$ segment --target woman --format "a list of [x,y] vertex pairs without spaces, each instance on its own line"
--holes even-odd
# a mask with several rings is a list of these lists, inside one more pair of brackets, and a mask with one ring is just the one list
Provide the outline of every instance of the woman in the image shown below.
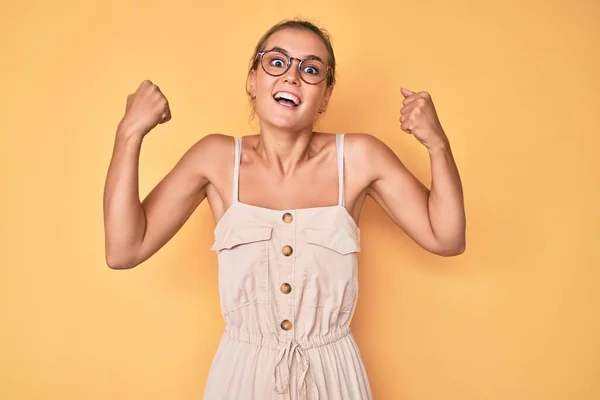
[[444,256],[458,255],[465,250],[465,217],[460,179],[445,133],[440,125],[430,96],[424,92],[416,93],[402,88],[401,129],[412,134],[429,150],[432,172],[431,191],[419,182],[386,145],[368,134],[339,135],[312,131],[315,121],[326,108],[335,83],[335,57],[327,34],[307,21],[292,20],[275,25],[260,40],[252,57],[247,89],[260,123],[260,134],[241,138],[215,134],[202,138],[186,152],[178,163],[140,204],[138,192],[138,160],[143,137],[158,124],[170,120],[169,104],[157,86],[146,80],[128,98],[126,112],[117,129],[114,151],[107,177],[104,200],[107,266],[116,269],[132,268],[154,255],[181,227],[205,197],[216,220],[214,250],[218,253],[220,302],[226,328],[212,365],[204,393],[205,399],[372,399],[367,375],[349,326],[358,300],[357,253],[360,249],[358,220],[365,197],[370,195],[415,242],[429,251]]

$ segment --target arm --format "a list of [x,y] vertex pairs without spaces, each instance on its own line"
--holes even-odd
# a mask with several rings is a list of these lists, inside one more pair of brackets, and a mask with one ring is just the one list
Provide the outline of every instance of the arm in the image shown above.
[[206,187],[209,181],[206,173],[215,161],[213,153],[216,145],[223,141],[220,135],[210,135],[199,141],[186,152],[175,166],[148,195],[143,202],[140,202],[138,185],[139,169],[139,157],[143,139],[155,126],[170,120],[170,110],[166,99],[157,86],[148,81],[143,81],[134,94],[128,96],[126,112],[117,129],[114,148],[105,183],[103,207],[104,211],[105,255],[107,265],[114,269],[124,269],[133,268],[154,254],[172,238],[206,196]]
[[141,203],[139,199],[138,180],[139,173],[138,166],[141,140],[133,139],[117,139],[106,182],[104,198],[104,213],[106,262],[109,267],[115,269],[126,269],[135,267],[153,255],[169,241],[179,230],[206,196],[206,187],[209,181],[202,167],[210,162],[211,144],[214,140],[214,136],[210,135],[197,142],[185,153],[174,167],[152,190]]
[[[466,221],[461,180],[446,136],[438,122],[428,124],[427,120],[436,121],[428,108],[430,104],[426,94],[406,101],[403,110],[402,128],[413,135],[427,147],[430,157],[432,182],[430,190],[414,177],[389,147],[374,137],[367,135],[357,135],[355,140],[357,151],[362,154],[362,164],[367,166],[368,182],[367,194],[373,198],[393,221],[400,227],[418,244],[430,252],[444,256],[452,256],[460,254],[466,249],[465,239]],[[415,113],[415,108],[422,106],[426,108]]]

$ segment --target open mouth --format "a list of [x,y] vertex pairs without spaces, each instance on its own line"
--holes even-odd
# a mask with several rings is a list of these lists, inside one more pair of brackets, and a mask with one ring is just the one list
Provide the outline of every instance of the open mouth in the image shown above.
[[293,108],[298,107],[301,103],[301,99],[296,96],[290,93],[286,92],[277,92],[273,97],[275,101],[284,106]]

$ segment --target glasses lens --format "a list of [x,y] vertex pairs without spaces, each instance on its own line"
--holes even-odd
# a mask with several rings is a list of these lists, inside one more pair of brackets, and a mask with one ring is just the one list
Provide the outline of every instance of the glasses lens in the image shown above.
[[313,60],[307,59],[302,62],[301,69],[301,75],[302,79],[311,84],[316,84],[322,82],[326,77],[327,73],[327,69],[325,65],[321,62],[317,60]]
[[288,60],[285,55],[279,52],[275,51],[269,51],[263,55],[262,60],[262,66],[265,71],[269,74],[276,76],[281,75],[286,72]]

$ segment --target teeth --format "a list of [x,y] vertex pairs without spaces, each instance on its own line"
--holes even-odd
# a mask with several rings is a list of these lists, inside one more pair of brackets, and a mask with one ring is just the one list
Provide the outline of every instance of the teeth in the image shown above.
[[298,106],[300,103],[300,99],[294,95],[290,93],[286,92],[277,92],[274,96],[275,99],[278,100],[282,98],[293,101],[296,106]]

